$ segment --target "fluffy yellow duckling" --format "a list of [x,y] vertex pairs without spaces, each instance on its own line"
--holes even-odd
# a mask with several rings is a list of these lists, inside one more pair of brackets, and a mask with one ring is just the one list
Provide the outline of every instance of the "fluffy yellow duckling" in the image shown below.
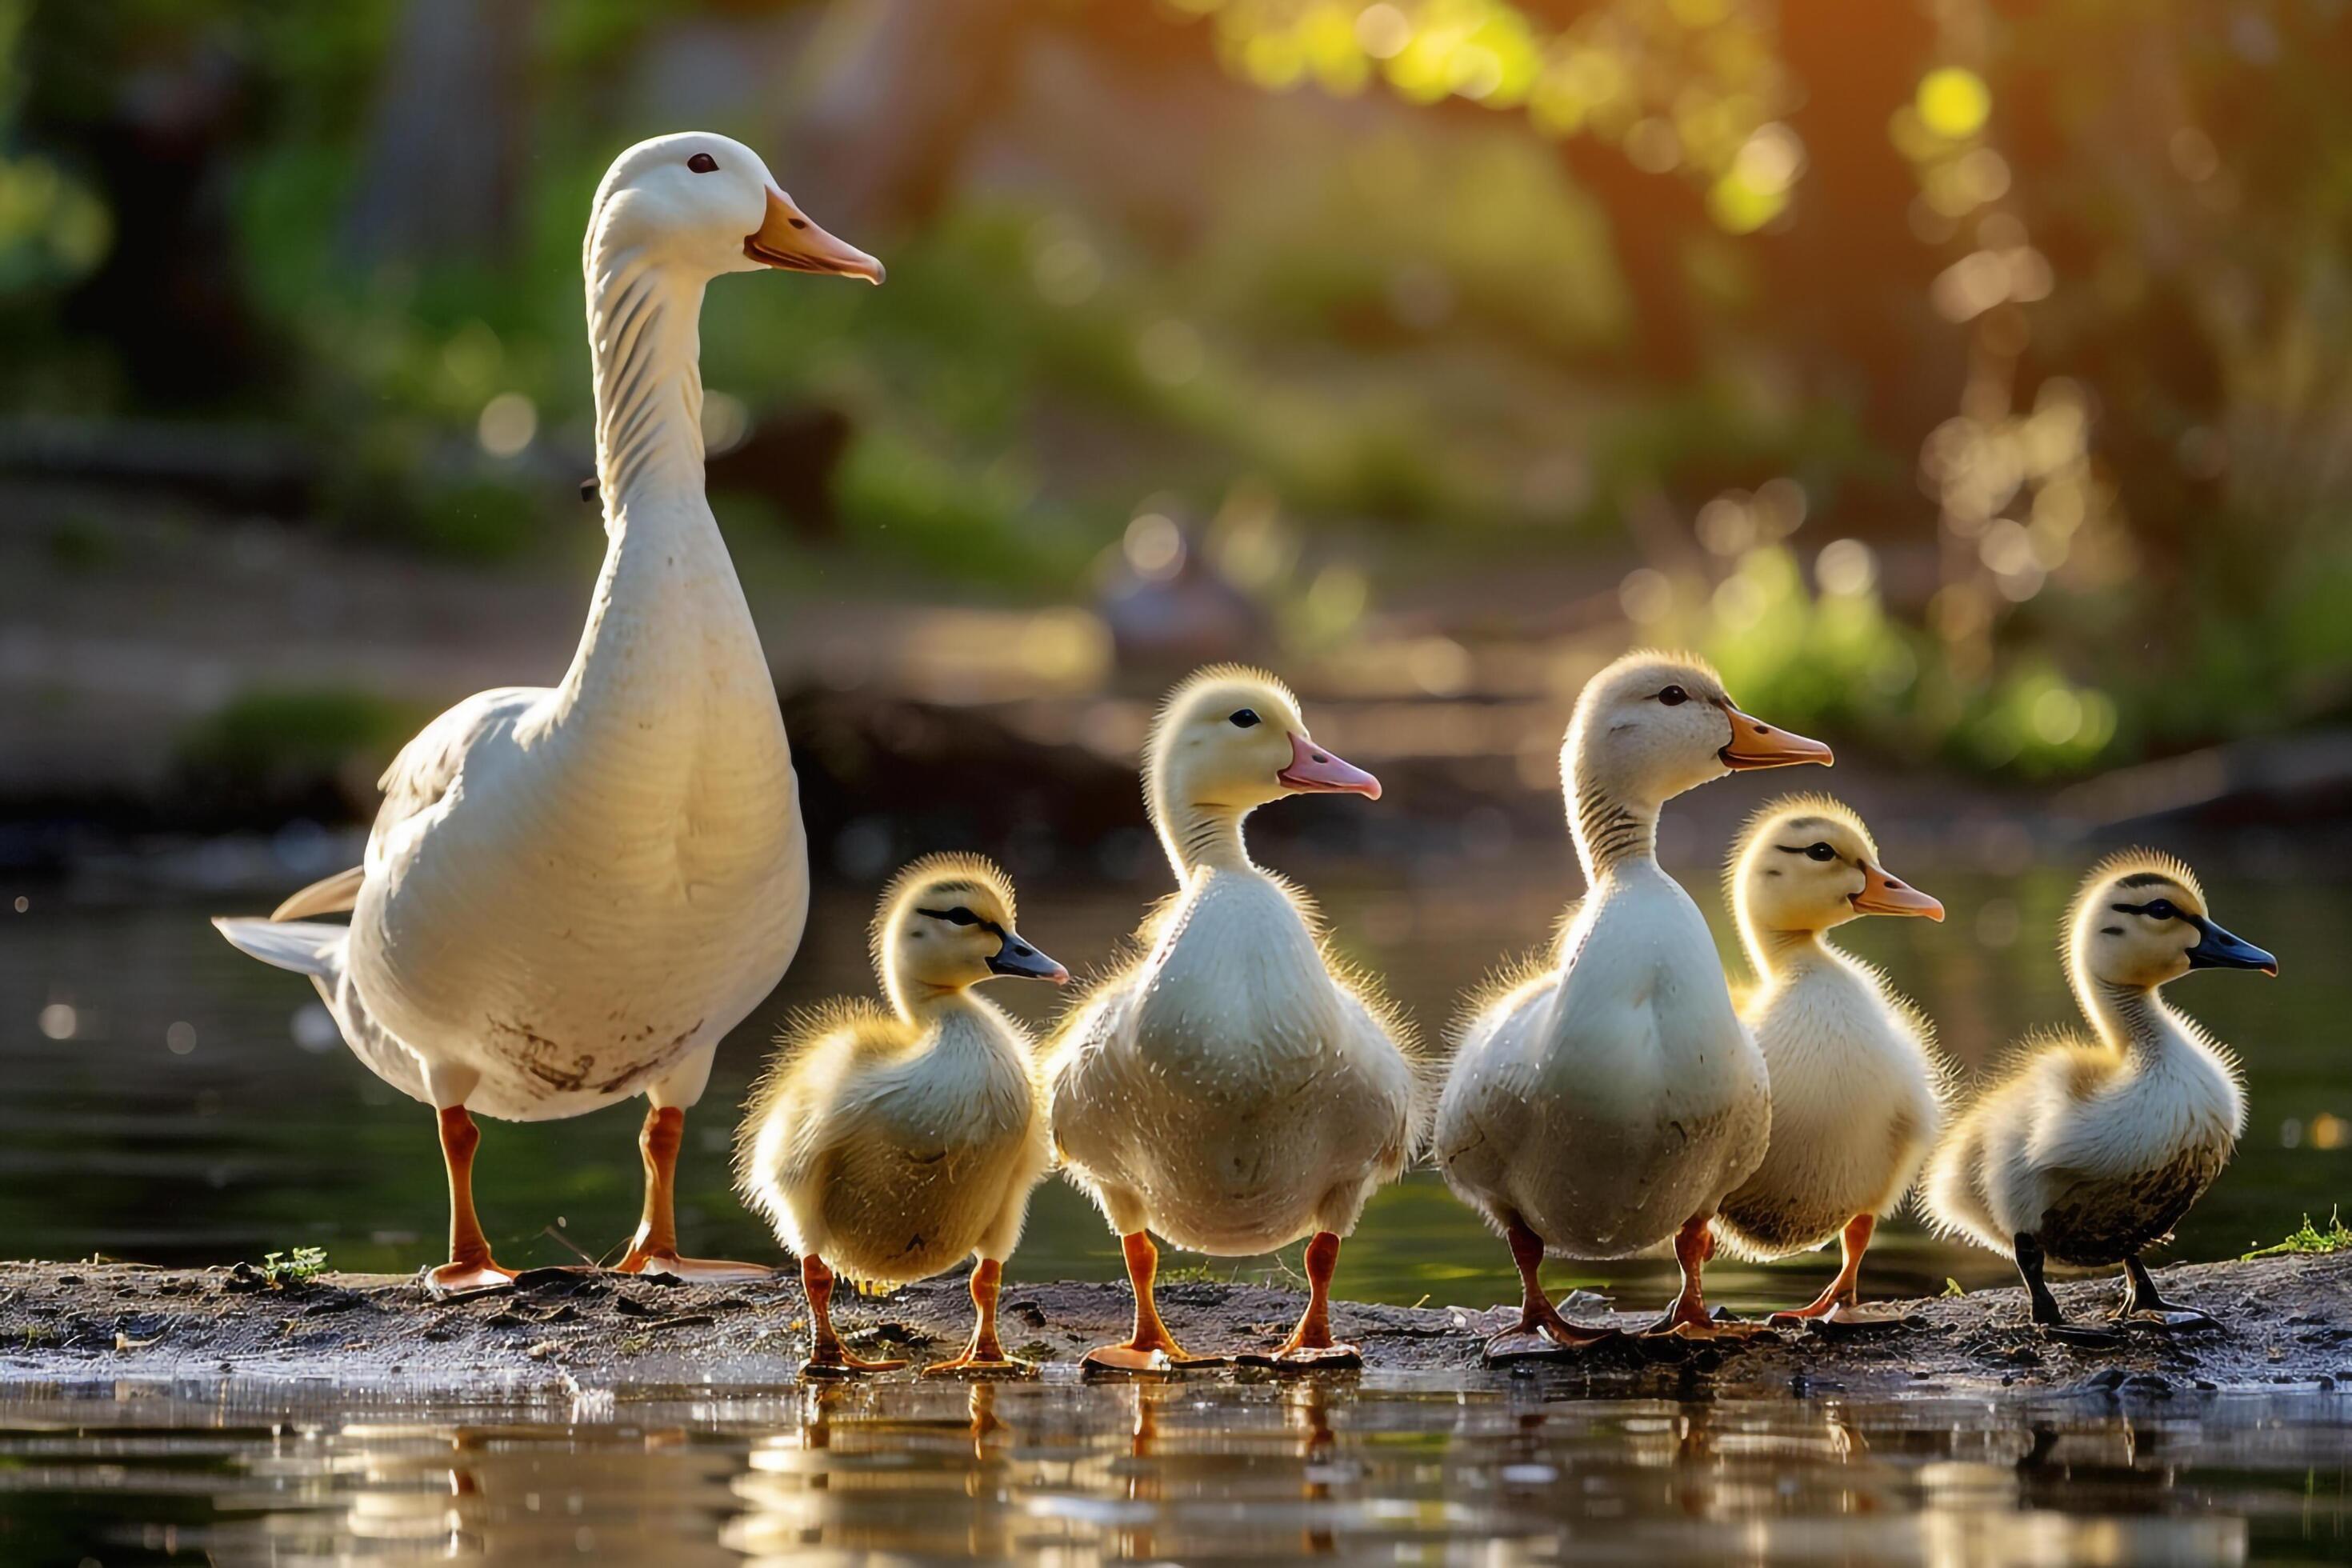
[[997,1336],[996,1308],[1002,1265],[1019,1239],[1032,1190],[1052,1162],[1034,1044],[1024,1031],[972,988],[1000,974],[1066,982],[1067,972],[1017,934],[1013,889],[998,868],[977,857],[942,854],[908,865],[883,893],[871,942],[888,1011],[864,1001],[836,1003],[793,1027],[752,1095],[737,1139],[738,1189],[800,1259],[813,1326],[811,1373],[889,1371],[905,1363],[858,1359],[843,1348],[828,1312],[835,1270],[867,1282],[901,1283],[929,1277],[976,1253],[970,1288],[978,1317],[964,1353],[924,1369],[929,1373],[1026,1370],[1006,1355]]
[[1726,882],[1743,944],[1760,984],[1740,1010],[1769,1068],[1770,1137],[1762,1165],[1722,1203],[1714,1231],[1736,1255],[1774,1258],[1841,1240],[1841,1268],[1814,1301],[1780,1318],[1861,1321],[1880,1321],[1859,1306],[1858,1273],[1877,1222],[1902,1204],[1941,1129],[1946,1068],[1932,1052],[1928,1022],[1876,971],[1824,941],[1825,932],[1866,914],[1944,918],[1940,902],[1887,874],[1868,828],[1850,807],[1817,795],[1771,802],[1750,820],[1730,861]]
[[1926,1185],[1927,1208],[1940,1228],[2012,1256],[2032,1299],[2033,1320],[2067,1338],[2112,1339],[2111,1333],[2071,1329],[2043,1279],[2044,1260],[2082,1267],[2124,1265],[2127,1281],[2116,1321],[2187,1327],[2211,1321],[2163,1300],[2139,1257],[2167,1237],[2231,1158],[2245,1116],[2236,1057],[2161,998],[2158,988],[2197,968],[2255,969],[2275,976],[2275,958],[2219,926],[2192,872],[2178,859],[2148,850],[2129,850],[2103,860],[2088,876],[2069,913],[2063,958],[2074,993],[2095,1037],[2063,1033],[2029,1039],[1932,1156]]
[[1591,1344],[1614,1333],[1567,1322],[1541,1289],[1537,1275],[1545,1254],[1619,1258],[1674,1240],[1683,1287],[1657,1331],[1698,1337],[1720,1331],[1703,1303],[1702,1275],[1720,1201],[1754,1173],[1766,1150],[1770,1111],[1765,1061],[1733,1008],[1720,959],[1703,915],[1654,857],[1658,816],[1665,801],[1735,770],[1832,761],[1827,745],[1776,729],[1739,710],[1713,670],[1687,655],[1629,654],[1595,676],[1580,695],[1562,748],[1563,784],[1571,834],[1590,891],[1564,922],[1549,961],[1514,976],[1474,1004],[1435,1114],[1434,1155],[1449,1185],[1506,1237],[1523,1283],[1520,1323],[1488,1342],[1489,1358]]
[[1358,1364],[1360,1354],[1330,1335],[1328,1289],[1341,1247],[1373,1189],[1395,1177],[1420,1145],[1428,1099],[1412,1043],[1382,1003],[1335,971],[1319,940],[1316,910],[1300,891],[1251,862],[1242,824],[1255,807],[1289,795],[1328,791],[1378,797],[1378,781],[1314,743],[1292,694],[1269,674],[1216,666],[1198,672],[1172,691],[1150,733],[1144,773],[1149,812],[1179,879],[1180,889],[1138,932],[1141,956],[1104,981],[1058,1027],[1046,1067],[1055,1139],[1067,1169],[1119,1232],[1136,1300],[1134,1331],[1125,1343],[1090,1352],[1088,1365],[1134,1372],[1214,1360],[1186,1354],[1156,1313],[1152,1231],[1186,1247],[1224,1256],[1262,1254],[1306,1236],[1309,1305],[1288,1340],[1266,1359],[1284,1366]]

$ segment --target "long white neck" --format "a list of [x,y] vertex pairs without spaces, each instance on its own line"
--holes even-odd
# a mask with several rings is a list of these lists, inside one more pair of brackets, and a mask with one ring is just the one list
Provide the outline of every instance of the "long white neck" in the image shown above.
[[675,703],[692,673],[723,667],[748,693],[766,681],[764,664],[739,583],[704,494],[698,322],[707,279],[631,247],[601,242],[590,245],[586,274],[587,310],[595,402],[598,484],[604,508],[609,547],[583,636],[564,684],[568,706],[606,700],[635,710]]
[[1657,826],[1661,802],[1614,782],[1573,751],[1563,785],[1571,837],[1588,884],[1596,887],[1606,875],[1629,865],[1654,860]]
[[1199,868],[1255,869],[1244,843],[1243,826],[1250,809],[1188,800],[1180,780],[1167,778],[1155,769],[1147,779],[1147,801],[1151,820],[1181,882],[1188,882]]
[[587,279],[587,301],[595,404],[598,479],[610,530],[637,510],[667,512],[673,503],[690,499],[705,516],[698,326],[706,279],[653,261],[640,249],[614,247],[592,250]]

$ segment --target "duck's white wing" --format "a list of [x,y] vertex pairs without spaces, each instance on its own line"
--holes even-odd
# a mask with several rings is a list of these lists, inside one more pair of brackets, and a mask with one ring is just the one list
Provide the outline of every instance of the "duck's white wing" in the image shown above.
[[1124,1055],[1115,1047],[1132,1034],[1134,1006],[1146,977],[1139,963],[1108,976],[1057,1025],[1044,1047],[1045,1090],[1057,1159],[1066,1162],[1108,1152],[1097,1147],[1118,1120],[1126,1097],[1122,1092]]
[[1420,1055],[1417,1046],[1394,1015],[1376,1005],[1349,984],[1339,985],[1342,1020],[1352,1046],[1351,1058],[1393,1110],[1392,1138],[1382,1147],[1375,1162],[1385,1178],[1391,1178],[1422,1153],[1427,1143],[1430,1118],[1433,1114],[1437,1070]]
[[317,915],[347,912],[354,908],[364,876],[364,867],[353,867],[308,886],[282,901],[272,912],[268,920],[278,922],[304,921]]
[[[480,740],[505,728],[548,694],[545,688],[506,688],[478,693],[444,712],[404,745],[377,783],[384,795],[371,837],[371,853],[387,832],[440,803],[462,773],[467,756]],[[367,868],[365,865],[348,868],[309,885],[283,900],[268,918],[278,922],[300,921],[321,915],[350,912],[355,908]],[[247,951],[271,963],[278,961],[248,947]]]
[[460,786],[468,758],[485,742],[506,733],[521,718],[551,695],[547,689],[517,687],[488,689],[457,703],[432,721],[404,747],[378,782],[384,795],[371,834],[368,853],[369,866],[374,866],[394,840],[408,836],[403,832],[439,807]]

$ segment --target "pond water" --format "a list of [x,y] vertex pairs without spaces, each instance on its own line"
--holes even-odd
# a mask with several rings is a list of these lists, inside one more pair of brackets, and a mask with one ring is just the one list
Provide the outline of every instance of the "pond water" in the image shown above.
[[0,1557],[13,1563],[295,1563],[430,1560],[657,1562],[668,1568],[768,1560],[1288,1561],[1312,1556],[1391,1562],[2208,1563],[2352,1557],[2352,1400],[2336,1395],[2002,1407],[1938,1395],[1887,1403],[1557,1400],[1540,1379],[1497,1379],[1465,1393],[1374,1377],[1361,1384],[823,1387],[721,1396],[674,1390],[503,1406],[284,1403],[232,1389],[105,1387],[0,1394]]
[[[446,1201],[431,1114],[373,1079],[340,1044],[305,982],[238,955],[205,923],[209,909],[143,897],[104,900],[42,886],[0,889],[0,1256],[209,1263],[318,1245],[338,1268],[404,1271],[437,1257]],[[2238,1157],[2183,1228],[2173,1258],[2220,1258],[2274,1239],[2352,1191],[2352,1094],[2341,1021],[2352,1013],[2352,902],[2334,882],[2208,879],[2221,918],[2280,955],[2284,978],[2200,973],[2169,993],[2245,1058],[2251,1088],[2250,1128]],[[1955,911],[1948,923],[1870,919],[1845,928],[1844,938],[1925,1005],[1956,1059],[1973,1068],[2028,1026],[2072,1018],[2053,942],[2073,874],[2001,879],[1906,866]],[[1461,994],[1501,961],[1542,940],[1570,884],[1549,865],[1488,863],[1475,877],[1426,875],[1401,889],[1311,879],[1346,952],[1381,977],[1426,1035],[1442,1032]],[[486,1122],[477,1194],[499,1255],[511,1265],[563,1262],[614,1248],[635,1225],[639,1108],[619,1107],[569,1121],[526,1126]],[[709,1094],[689,1120],[680,1217],[689,1248],[772,1260],[779,1250],[729,1192],[726,1152],[737,1107],[776,1026],[791,1009],[836,993],[867,990],[866,893],[821,889],[803,949],[779,992],[723,1048]],[[1505,1249],[1424,1171],[1381,1194],[1342,1256],[1337,1289],[1353,1299],[1486,1306],[1514,1292]],[[1024,889],[1024,931],[1082,975],[1131,928],[1149,892],[1094,883]],[[1076,1190],[1055,1180],[1042,1187],[1008,1279],[1118,1277],[1116,1240]],[[1906,1219],[1883,1229],[1865,1281],[1883,1294],[2009,1281],[2001,1259],[1936,1240]],[[1710,1298],[1750,1309],[1810,1298],[1831,1264],[1817,1255],[1763,1268],[1724,1263],[1709,1272]],[[1547,1278],[1644,1300],[1664,1296],[1671,1263],[1552,1264]],[[1293,1272],[1297,1251],[1275,1259],[1169,1259],[1230,1278]],[[992,994],[1032,1020],[1050,1017],[1057,997],[1034,983],[1001,982]],[[1685,867],[1684,879],[1712,907],[1712,874]],[[262,908],[258,896],[211,907]]]

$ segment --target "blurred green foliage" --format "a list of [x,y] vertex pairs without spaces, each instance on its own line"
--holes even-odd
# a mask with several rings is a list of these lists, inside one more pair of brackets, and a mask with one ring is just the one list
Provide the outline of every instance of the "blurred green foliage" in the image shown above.
[[[706,383],[753,436],[814,406],[847,421],[817,523],[748,479],[716,498],[729,522],[866,557],[901,589],[1055,599],[1089,592],[1145,502],[1209,520],[1250,496],[1288,541],[1246,584],[1305,652],[1341,652],[1432,571],[1618,581],[1631,635],[1698,643],[1759,705],[1968,768],[2053,774],[2352,711],[2352,517],[2342,472],[2352,427],[2351,18],[2302,0],[2072,0],[2013,16],[1979,1],[1857,11],[1730,0],[1612,0],[1567,10],[1503,0],[1191,0],[939,5],[919,48],[881,0],[715,0],[659,11],[618,0],[357,0],[327,8],[246,0],[0,1],[0,396],[27,414],[267,416],[319,456],[325,524],[489,565],[513,563],[572,531],[589,417],[578,252],[588,193],[618,146],[691,117],[758,145],[821,220],[889,260],[888,288],[729,282],[711,290],[703,334]],[[420,68],[411,32],[425,16],[468,19],[512,91],[463,94]],[[1799,497],[1784,530],[1723,523],[1776,484]],[[433,106],[437,152],[392,134],[413,102]],[[466,244],[443,242],[481,194],[491,220]],[[78,535],[59,534],[61,567],[100,568]]]

